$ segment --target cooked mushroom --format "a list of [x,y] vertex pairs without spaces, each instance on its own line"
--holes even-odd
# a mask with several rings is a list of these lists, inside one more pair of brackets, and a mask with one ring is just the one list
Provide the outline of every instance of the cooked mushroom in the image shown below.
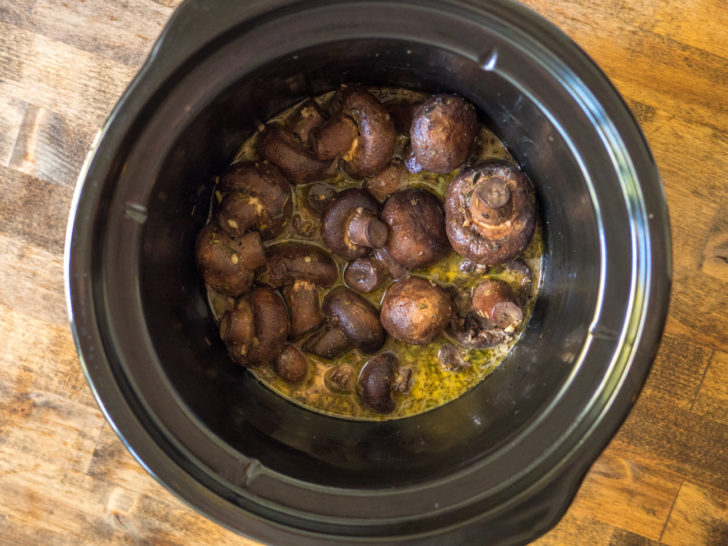
[[311,138],[311,147],[316,157],[320,160],[332,160],[350,151],[357,138],[358,132],[356,123],[349,117],[342,112],[324,123],[319,127],[312,131]]
[[307,148],[305,144],[300,141],[291,133],[280,126],[274,124],[266,127],[260,139],[258,150],[262,157],[266,159],[278,167],[293,184],[302,184],[318,180],[326,177],[333,167],[332,162],[317,160]]
[[351,188],[339,192],[332,200],[323,213],[321,228],[322,237],[327,247],[335,253],[347,259],[352,259],[363,256],[373,247],[378,248],[384,245],[387,240],[388,234],[387,226],[377,218],[379,206],[375,198],[365,190],[357,188]]
[[199,270],[206,284],[225,295],[238,296],[247,291],[253,283],[254,276],[253,269],[248,266],[241,256],[250,254],[258,255],[254,247],[256,240],[255,236],[242,239],[234,239],[215,225],[208,224],[199,233],[196,243],[196,259]]
[[385,274],[381,266],[377,260],[369,257],[364,257],[355,259],[348,264],[344,272],[344,282],[351,288],[362,293],[369,293],[379,288],[385,282]]
[[413,154],[424,170],[439,173],[448,173],[463,164],[475,150],[480,127],[477,115],[473,106],[462,98],[452,95],[436,95],[421,105],[415,114],[410,131],[410,140]]
[[420,268],[436,263],[448,253],[449,246],[445,229],[445,217],[440,200],[430,192],[421,189],[407,188],[396,192],[388,198],[379,216],[389,229],[389,236],[385,248],[390,257],[407,269]]
[[311,282],[301,280],[297,280],[283,288],[283,295],[290,313],[291,326],[290,335],[291,339],[297,339],[306,333],[319,327],[323,322],[323,316],[320,309],[318,288]]
[[289,332],[289,321],[286,309],[281,296],[269,287],[256,286],[236,304],[236,308],[222,316],[220,327],[220,334],[234,360],[245,366],[256,366],[273,362],[283,348]]
[[287,130],[291,132],[300,142],[304,143],[308,142],[312,130],[320,125],[324,122],[324,118],[315,102],[310,99],[306,99],[289,120],[286,125]]
[[343,363],[338,365],[330,367],[324,374],[324,383],[332,391],[340,393],[349,393],[354,392],[356,382],[355,371],[351,364]]
[[405,167],[409,173],[415,174],[420,173],[423,169],[422,165],[419,163],[410,143],[405,148],[403,153],[404,159],[404,163]]
[[321,287],[327,288],[333,285],[338,278],[338,270],[335,262],[325,251],[316,246],[303,243],[284,243],[269,248],[267,252],[267,265],[258,278],[276,288],[295,282],[296,280],[307,281]]
[[374,306],[361,296],[352,290],[343,286],[337,286],[330,291],[324,299],[322,309],[329,325],[341,331],[352,344],[366,353],[372,353],[376,351],[385,343],[386,335],[379,319],[379,314]]
[[238,162],[229,167],[221,176],[217,186],[220,191],[230,194],[223,202],[218,213],[218,224],[232,236],[242,236],[249,228],[259,230],[263,239],[269,239],[279,234],[286,222],[290,217],[292,208],[291,187],[281,171],[273,165],[263,162]]
[[510,286],[503,281],[495,279],[484,279],[473,289],[472,298],[472,308],[480,315],[501,329],[513,328],[523,320],[523,312],[516,302],[516,298]]
[[387,291],[382,302],[381,317],[382,324],[387,332],[397,340],[416,345],[423,345],[430,342],[443,332],[449,321],[453,312],[453,304],[447,292],[432,281],[417,277],[409,277],[393,284]]
[[306,204],[311,211],[320,216],[324,211],[335,195],[336,191],[333,186],[325,183],[315,183],[308,188],[306,198]]
[[445,198],[446,226],[448,239],[456,252],[480,264],[492,265],[505,263],[521,253],[527,246],[533,234],[535,223],[535,198],[533,186],[524,174],[508,163],[494,162],[465,171],[453,179],[448,188]]
[[381,202],[385,201],[389,195],[393,193],[400,188],[406,179],[406,170],[402,163],[398,161],[394,161],[378,173],[364,181],[363,186],[368,191],[377,199]]
[[303,350],[324,358],[332,359],[340,355],[352,347],[353,345],[349,340],[339,329],[332,327],[324,327],[307,340],[303,346]]
[[297,348],[293,345],[287,344],[275,360],[273,367],[276,374],[286,382],[293,384],[301,382],[306,376],[308,369],[308,361],[305,355]]
[[508,332],[489,323],[485,318],[480,317],[476,312],[472,311],[464,315],[455,314],[450,322],[450,331],[454,338],[463,346],[470,349],[491,347],[507,340],[513,336],[513,332]]
[[379,413],[391,413],[396,407],[391,393],[393,386],[398,365],[398,358],[392,353],[383,353],[373,358],[362,367],[358,382],[359,393],[363,404],[372,410]]
[[391,159],[395,150],[396,133],[393,121],[384,107],[373,95],[357,87],[342,87],[333,98],[334,114],[331,120],[312,133],[312,147],[319,153],[321,158],[341,156],[344,168],[352,177],[363,177],[373,175],[383,168]]

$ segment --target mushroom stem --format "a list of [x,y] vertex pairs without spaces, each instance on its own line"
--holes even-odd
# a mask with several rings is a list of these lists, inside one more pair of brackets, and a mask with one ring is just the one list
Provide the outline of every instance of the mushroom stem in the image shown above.
[[374,248],[380,248],[385,245],[388,237],[388,229],[386,225],[374,216],[371,212],[360,207],[352,215],[349,220],[347,226],[347,234],[351,242],[357,245]]
[[481,316],[487,319],[498,327],[504,329],[515,326],[523,320],[523,312],[517,304],[512,290],[509,285],[502,281],[491,279],[487,279],[478,284],[473,290],[472,301],[473,309]]
[[512,211],[512,202],[510,189],[506,181],[499,177],[494,177],[489,179],[478,182],[475,186],[470,202],[469,209],[474,222],[478,224],[493,225],[500,224],[510,216]]

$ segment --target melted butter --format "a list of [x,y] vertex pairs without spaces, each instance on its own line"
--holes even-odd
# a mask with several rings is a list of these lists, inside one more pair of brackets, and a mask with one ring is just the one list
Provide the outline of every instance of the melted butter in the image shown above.
[[[264,384],[283,397],[310,410],[333,416],[359,420],[383,420],[407,417],[431,410],[457,398],[481,382],[506,356],[519,337],[532,312],[540,282],[543,249],[541,225],[537,223],[535,233],[522,258],[533,272],[533,280],[524,311],[524,319],[510,340],[489,348],[463,351],[467,367],[453,371],[445,368],[438,359],[438,352],[444,343],[458,344],[445,334],[427,345],[413,346],[389,338],[377,354],[390,351],[397,355],[400,367],[411,367],[413,371],[410,391],[406,394],[394,392],[395,410],[383,416],[362,406],[356,393],[346,394],[334,393],[325,386],[323,378],[325,371],[335,364],[348,363],[354,368],[356,378],[363,365],[376,355],[367,355],[354,348],[333,361],[305,353],[310,363],[309,373],[301,383],[291,385],[281,380],[269,365],[248,369]],[[452,251],[443,260],[425,269],[412,271],[414,275],[430,279],[445,287],[451,286],[469,290],[484,278],[497,278],[509,283],[518,294],[520,277],[514,272],[495,267],[483,273],[462,273],[461,268],[462,257]],[[285,242],[303,242],[324,247],[320,234],[320,220],[304,204],[310,184],[293,187],[293,221],[287,222],[280,236],[265,242],[266,248]],[[429,190],[442,199],[452,178],[458,174],[457,170],[445,175],[427,173],[409,174],[403,187],[418,187]],[[477,155],[479,161],[498,159],[514,162],[504,144],[488,128],[482,127]],[[398,101],[412,102],[425,99],[428,95],[408,90],[385,88],[368,89],[383,102]],[[242,146],[235,160],[261,161],[256,150],[260,131],[256,131]],[[208,290],[208,301],[217,320],[230,307],[232,300]],[[333,185],[338,190],[361,186],[361,181],[353,179],[340,170],[335,176],[321,181]],[[363,295],[378,308],[390,283],[375,292]],[[299,108],[300,102],[270,120],[284,122]],[[333,91],[314,99],[324,112],[333,95]],[[332,254],[339,270],[338,284],[343,284],[343,272],[347,261]],[[399,135],[394,157],[400,157],[408,138]],[[294,344],[301,348],[308,335]]]

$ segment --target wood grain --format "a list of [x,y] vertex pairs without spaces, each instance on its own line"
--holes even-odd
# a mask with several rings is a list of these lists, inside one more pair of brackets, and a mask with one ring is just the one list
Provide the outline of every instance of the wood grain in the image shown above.
[[[165,490],[132,458],[102,416],[83,377],[67,323],[62,278],[64,231],[73,188],[90,144],[180,0],[2,0],[0,8],[0,340],[0,544],[255,544],[201,517]],[[674,256],[674,285],[666,331],[650,377],[626,423],[588,473],[571,507],[558,525],[535,543],[543,545],[728,545],[728,212],[728,4],[722,0],[524,0],[526,4],[560,27],[595,59],[623,95],[643,128],[661,173],[671,214]]]

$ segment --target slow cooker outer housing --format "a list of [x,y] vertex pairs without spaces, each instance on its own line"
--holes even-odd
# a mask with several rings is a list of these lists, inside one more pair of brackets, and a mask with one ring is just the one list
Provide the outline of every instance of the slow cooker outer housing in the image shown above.
[[[239,532],[273,543],[521,543],[547,531],[567,508],[585,472],[624,419],[649,370],[666,317],[671,271],[668,219],[659,176],[643,137],[621,98],[589,58],[555,28],[526,9],[509,2],[187,1],[175,13],[146,63],[108,119],[77,187],[67,238],[66,287],[73,328],[84,371],[105,414],[134,456],[166,487],[206,515]],[[194,238],[205,220],[213,181],[245,138],[267,117],[305,97],[332,89],[344,81],[460,93],[475,104],[481,116],[505,142],[536,185],[547,246],[542,291],[530,323],[513,352],[487,380],[456,401],[417,417],[380,423],[352,422],[311,413],[276,396],[228,359],[209,316],[193,257]]]

